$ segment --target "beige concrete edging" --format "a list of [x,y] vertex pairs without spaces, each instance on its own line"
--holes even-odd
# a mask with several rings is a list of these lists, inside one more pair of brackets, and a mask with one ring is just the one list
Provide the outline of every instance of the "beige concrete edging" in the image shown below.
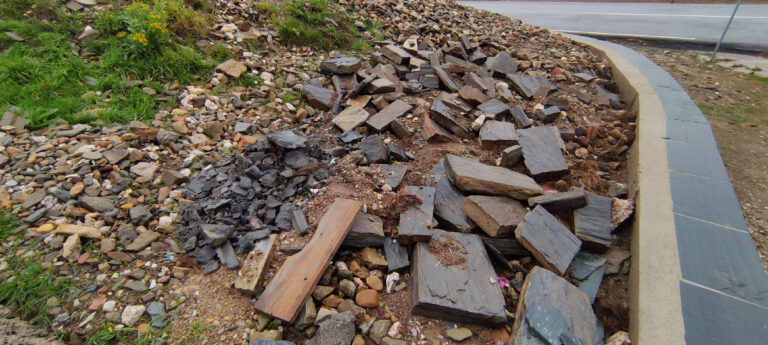
[[667,132],[667,115],[657,94],[649,81],[641,71],[621,54],[599,43],[585,41],[575,37],[569,37],[575,41],[588,46],[608,60],[623,99],[637,113],[636,126],[636,138],[630,151],[629,164],[629,181],[631,193],[635,198],[636,207],[632,232],[630,287],[630,334],[633,344],[648,345],[675,345],[686,344],[681,303],[680,286],[681,272],[674,219],[665,136]]

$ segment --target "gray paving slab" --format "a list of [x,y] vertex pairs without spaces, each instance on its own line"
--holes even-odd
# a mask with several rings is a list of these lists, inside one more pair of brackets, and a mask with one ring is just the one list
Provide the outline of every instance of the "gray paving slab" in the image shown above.
[[729,181],[705,178],[673,171],[670,175],[670,186],[674,212],[736,229],[747,231],[747,227],[737,198],[732,186]]

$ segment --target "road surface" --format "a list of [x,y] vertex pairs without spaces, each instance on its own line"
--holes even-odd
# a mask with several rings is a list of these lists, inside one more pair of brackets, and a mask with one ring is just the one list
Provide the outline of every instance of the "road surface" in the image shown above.
[[[676,41],[688,43],[714,45],[720,37],[736,4],[680,4],[658,3],[611,3],[589,2],[529,2],[507,1],[459,1],[463,4],[499,13],[556,31],[597,36],[622,37],[635,37]],[[723,47],[759,51],[768,51],[768,5],[746,5],[742,4],[737,12],[723,43]]]

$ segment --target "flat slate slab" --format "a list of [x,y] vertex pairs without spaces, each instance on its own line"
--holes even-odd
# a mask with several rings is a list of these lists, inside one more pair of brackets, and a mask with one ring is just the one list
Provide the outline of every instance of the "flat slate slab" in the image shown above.
[[517,225],[521,222],[528,211],[519,201],[506,197],[477,195],[473,195],[466,198],[462,206],[462,210],[484,231],[491,237],[507,237],[514,236],[514,231]]
[[308,84],[303,84],[301,90],[302,93],[307,99],[308,104],[316,108],[324,110],[329,110],[333,102],[334,91],[326,88],[318,87]]
[[431,224],[433,217],[435,191],[435,187],[428,187],[406,186],[405,191],[406,193],[419,196],[423,201],[418,207],[410,207],[404,212],[400,214],[398,233],[397,240],[402,243],[409,244],[419,242],[429,241],[432,236]]
[[[597,319],[587,296],[580,290],[569,282],[544,268],[534,267],[526,278],[521,291],[511,335],[508,344],[523,345],[543,345],[548,344],[541,337],[548,338],[544,335],[559,338],[563,335],[579,338],[585,344],[601,344],[601,333],[598,329]],[[549,317],[540,318],[542,311],[546,311]],[[530,325],[534,325],[538,332],[532,330]],[[560,329],[560,334],[556,334],[556,329]],[[564,320],[566,324],[560,324]]]
[[510,108],[510,112],[512,115],[512,119],[519,128],[527,128],[531,126],[533,122],[527,115],[522,107],[518,105],[516,105]]
[[393,61],[394,63],[402,65],[408,65],[411,57],[411,55],[399,46],[392,44],[385,46],[381,48],[381,53],[386,57]]
[[453,186],[447,176],[441,176],[436,183],[436,190],[434,206],[434,216],[439,222],[441,227],[448,230],[462,232],[466,233],[470,232],[472,227],[466,214],[462,209],[462,204],[464,203],[465,197],[462,193]]
[[446,88],[452,92],[458,92],[459,88],[455,81],[450,77],[449,73],[442,68],[438,66],[433,66],[435,73]]
[[374,115],[367,119],[366,123],[375,130],[381,131],[387,128],[391,122],[411,110],[412,107],[407,103],[398,99],[390,104]]
[[385,256],[387,261],[388,271],[391,272],[399,270],[410,266],[408,247],[401,244],[394,240],[390,236],[386,236],[384,240],[383,244]]
[[450,133],[427,116],[424,116],[424,122],[421,133],[425,140],[430,143],[445,143],[454,141]]
[[554,131],[547,127],[533,127],[531,128],[517,130],[517,134],[519,138],[519,143],[523,151],[524,164],[532,176],[537,180],[547,180],[556,179],[568,173],[568,166],[562,154],[558,138]]
[[363,151],[367,160],[369,164],[378,163],[383,163],[388,161],[388,154],[387,149],[383,142],[383,139],[378,135],[373,135],[368,137],[362,141],[358,144],[358,148]]
[[481,145],[484,149],[495,150],[503,150],[504,148],[518,144],[518,136],[516,132],[514,124],[507,122],[491,120],[487,120],[483,125],[479,132],[479,140]]
[[368,247],[379,247],[383,245],[384,238],[383,223],[380,217],[360,212],[355,218],[353,223],[342,244],[342,245],[361,248]]
[[347,108],[333,118],[332,122],[343,131],[347,131],[351,130],[364,123],[369,118],[369,113],[364,109],[356,105],[352,105]]
[[384,175],[387,179],[387,184],[394,190],[399,186],[402,181],[407,170],[407,165],[394,165],[382,164],[378,166],[384,171]]
[[565,273],[572,260],[579,250],[581,246],[581,241],[566,227],[556,218],[548,212],[542,206],[538,206],[525,216],[523,221],[517,227],[515,231],[516,238],[524,247],[530,251],[542,266],[561,275]]
[[574,232],[578,238],[587,243],[595,245],[601,248],[606,248],[611,246],[611,198],[602,196],[589,192],[585,192],[587,197],[587,206],[581,208],[574,211]]
[[[477,235],[437,230],[433,230],[433,240],[437,243],[447,243],[458,250],[452,253],[463,258],[463,264],[447,266],[441,263],[440,258],[429,249],[429,243],[419,243],[414,247],[412,273],[412,285],[410,298],[413,314],[423,315],[428,317],[463,323],[478,324],[486,326],[501,326],[506,322],[505,303],[501,290],[495,282],[497,278],[483,244]],[[462,247],[466,253],[460,252]]]
[[485,116],[495,119],[500,120],[510,112],[511,108],[506,104],[502,102],[495,98],[493,98],[478,106],[477,108],[481,111],[487,115]]
[[453,133],[464,138],[471,138],[472,134],[460,123],[454,118],[449,108],[442,102],[436,99],[433,102],[429,112],[431,119],[449,130]]
[[579,187],[570,191],[543,195],[531,198],[527,201],[530,207],[534,207],[541,205],[551,212],[555,212],[578,209],[587,205],[587,199],[585,191]]
[[453,185],[465,192],[490,195],[508,196],[520,200],[526,200],[531,197],[541,195],[544,191],[534,180],[527,176],[513,171],[506,168],[487,165],[475,160],[447,154],[444,163],[446,172]]

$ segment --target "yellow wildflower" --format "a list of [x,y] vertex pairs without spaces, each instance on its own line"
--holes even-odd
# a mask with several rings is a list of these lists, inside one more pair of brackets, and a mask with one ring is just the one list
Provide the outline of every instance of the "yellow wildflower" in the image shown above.
[[144,33],[135,33],[131,35],[131,39],[145,46],[148,45],[148,41]]

